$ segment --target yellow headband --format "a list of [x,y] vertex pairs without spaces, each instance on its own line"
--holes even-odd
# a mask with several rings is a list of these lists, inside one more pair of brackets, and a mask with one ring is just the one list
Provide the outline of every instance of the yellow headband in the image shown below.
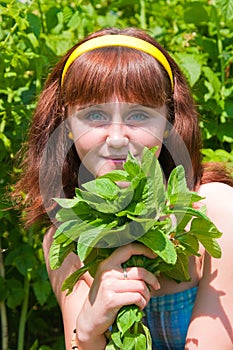
[[170,78],[172,89],[174,85],[172,71],[170,65],[168,61],[164,55],[158,48],[144,40],[132,36],[124,35],[105,35],[103,36],[97,37],[89,40],[78,46],[71,54],[68,58],[64,67],[62,75],[61,83],[63,84],[66,73],[71,64],[75,61],[74,60],[84,53],[95,49],[100,48],[112,46],[118,46],[131,48],[135,49],[140,50],[154,57],[158,61],[159,61],[167,72]]

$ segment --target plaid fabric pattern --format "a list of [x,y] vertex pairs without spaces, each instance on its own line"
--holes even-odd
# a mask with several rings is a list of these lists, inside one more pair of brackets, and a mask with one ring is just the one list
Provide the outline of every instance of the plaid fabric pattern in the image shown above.
[[194,287],[194,288],[173,294],[163,295],[165,296],[152,297],[144,310],[145,316],[144,322],[150,330],[153,343],[153,350],[184,350],[186,336],[193,308],[195,301],[198,287]]

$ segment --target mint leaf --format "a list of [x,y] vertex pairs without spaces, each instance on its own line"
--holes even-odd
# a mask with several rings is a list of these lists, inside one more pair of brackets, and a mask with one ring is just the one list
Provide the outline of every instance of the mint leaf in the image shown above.
[[97,178],[96,180],[92,181],[89,182],[83,185],[83,188],[90,192],[95,193],[99,196],[105,199],[110,199],[110,200],[114,199],[118,196],[119,192],[119,187],[113,182],[110,179],[106,178]]
[[109,179],[113,182],[121,182],[119,181],[127,182],[129,180],[128,177],[128,173],[126,171],[122,170],[114,170],[110,172],[103,175],[99,177],[99,179],[104,178]]
[[217,238],[221,237],[221,234],[216,227],[212,222],[196,218],[192,220],[190,231],[202,244],[208,252],[209,254],[215,258],[220,258],[221,256],[221,249],[215,238]]
[[53,270],[59,268],[66,257],[67,255],[75,249],[75,247],[74,243],[72,243],[64,247],[59,243],[58,243],[55,241],[53,241],[51,246],[50,249],[49,256],[50,268]]
[[180,165],[175,168],[172,171],[169,177],[167,185],[167,198],[168,204],[169,206],[174,205],[179,206],[188,206],[202,199],[203,198],[196,193],[189,190],[187,186],[185,177],[185,173],[184,169],[182,165]]
[[131,306],[126,306],[120,309],[116,321],[118,328],[120,331],[123,336],[132,326],[135,322],[139,322],[142,318],[143,316],[142,311],[140,311],[138,307],[130,305]]
[[[151,149],[143,148],[141,161],[129,153],[123,170],[116,170],[83,185],[83,189],[76,189],[75,199],[56,199],[61,208],[56,215],[57,220],[63,222],[56,231],[51,249],[51,264],[53,268],[59,267],[64,259],[70,251],[76,252],[84,263],[83,267],[71,275],[63,285],[63,290],[68,289],[68,294],[86,270],[94,277],[99,262],[109,256],[117,247],[127,243],[137,241],[152,249],[158,256],[154,259],[149,259],[143,256],[133,256],[123,265],[128,266],[141,266],[156,274],[161,273],[177,282],[189,280],[188,262],[191,255],[198,255],[200,242],[213,257],[221,257],[221,250],[216,240],[221,234],[205,213],[204,208],[196,209],[192,207],[194,203],[200,201],[202,197],[188,189],[186,182],[184,168],[180,165],[171,172],[166,188],[161,166],[155,156],[156,148]],[[129,305],[122,308],[119,312],[117,318],[112,327],[111,338],[105,349],[114,350],[119,348],[123,350],[152,350],[150,332],[142,323],[142,314],[136,305]],[[128,186],[121,188],[117,182],[126,182]]]
[[188,267],[188,261],[189,263],[188,257],[186,254],[181,251],[181,252],[177,254],[177,258],[176,263],[171,269],[165,271],[166,276],[178,282],[185,281],[190,281],[190,277]]
[[124,337],[123,345],[122,350],[139,350],[146,349],[146,338],[144,334],[140,334],[134,333],[135,334],[127,333],[126,333]]
[[102,221],[96,220],[96,221],[89,224],[85,226],[80,235],[78,242],[78,254],[81,261],[84,261],[92,250],[93,248],[97,246],[97,243],[101,241],[110,231],[116,224],[116,222],[112,222],[111,224],[103,224]]
[[158,228],[154,229],[152,229],[148,231],[145,235],[138,239],[137,240],[145,245],[151,249],[159,256],[168,264],[173,264],[173,266],[176,262],[177,256],[175,248],[173,244],[170,239],[166,236],[162,230]]
[[130,179],[133,180],[135,178],[140,178],[141,172],[141,167],[139,161],[129,153],[128,154],[127,159],[124,165],[124,169],[128,174]]

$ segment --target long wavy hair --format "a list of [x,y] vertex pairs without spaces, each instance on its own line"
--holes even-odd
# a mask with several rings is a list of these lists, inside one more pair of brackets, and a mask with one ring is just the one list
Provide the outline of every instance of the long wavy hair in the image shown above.
[[[208,175],[205,179],[201,162],[201,149],[202,145],[197,113],[194,102],[184,76],[177,65],[164,48],[145,32],[139,29],[131,28],[124,29],[108,28],[94,33],[89,36],[69,50],[66,54],[57,64],[49,76],[39,99],[32,121],[27,146],[22,165],[22,177],[16,185],[14,196],[20,198],[21,204],[26,208],[28,225],[32,224],[48,213],[52,216],[57,205],[52,198],[64,196],[72,199],[78,186],[78,175],[81,162],[79,158],[74,145],[69,138],[65,122],[67,118],[67,106],[77,106],[83,108],[96,104],[111,102],[114,95],[123,102],[140,104],[151,107],[159,107],[166,103],[168,114],[168,120],[175,130],[164,142],[159,158],[160,163],[167,179],[173,167],[182,163],[186,172],[187,183],[190,188],[195,188],[202,182],[219,181],[231,183],[224,171],[212,172],[208,167]],[[64,66],[68,58],[75,48],[83,42],[95,37],[107,34],[124,34],[142,39],[157,47],[166,57],[171,67],[174,79],[174,89],[172,90],[170,80],[166,71],[153,57],[141,51],[124,47],[115,47],[99,48],[83,54],[75,60],[67,71],[64,81],[61,87],[61,77]],[[56,130],[58,130],[55,143],[48,147],[49,140]],[[190,157],[190,162],[186,162],[183,156],[183,150],[184,144]],[[177,155],[175,161],[169,150],[174,149]],[[26,193],[26,197],[22,200],[20,193]]]

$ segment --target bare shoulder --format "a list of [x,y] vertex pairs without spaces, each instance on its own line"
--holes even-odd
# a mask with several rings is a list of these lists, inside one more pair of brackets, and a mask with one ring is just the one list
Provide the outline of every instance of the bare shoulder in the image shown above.
[[199,190],[199,194],[206,198],[207,201],[215,199],[219,197],[220,199],[230,201],[232,205],[232,209],[233,207],[233,187],[230,186],[226,184],[218,182],[212,182],[210,183],[201,185]]
[[201,202],[206,206],[207,210],[207,214],[220,229],[226,231],[233,227],[233,188],[223,183],[215,182],[202,185],[199,190],[199,194],[204,198]]

